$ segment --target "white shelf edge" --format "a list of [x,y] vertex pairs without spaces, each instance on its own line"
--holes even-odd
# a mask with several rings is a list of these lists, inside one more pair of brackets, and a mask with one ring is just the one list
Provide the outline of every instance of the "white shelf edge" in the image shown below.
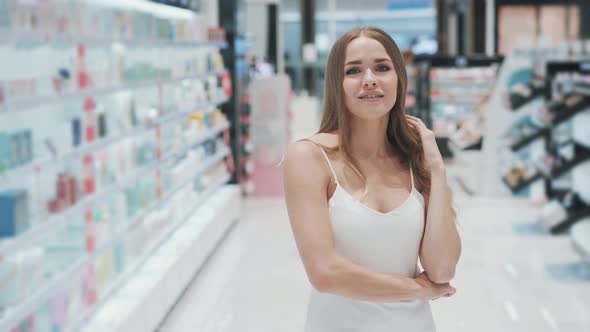
[[205,47],[214,47],[222,49],[226,48],[228,45],[227,41],[197,41],[181,40],[177,41],[153,38],[139,38],[109,37],[95,36],[80,34],[58,35],[54,36],[44,35],[37,32],[18,30],[7,28],[0,28],[0,40],[3,42],[14,40],[21,42],[37,42],[61,44],[83,44],[87,46],[105,46],[117,43],[121,43],[133,47],[160,47],[162,46],[192,48]]
[[82,99],[88,97],[94,98],[118,92],[138,89],[153,86],[169,84],[180,82],[184,80],[199,79],[214,75],[219,76],[227,72],[227,70],[222,70],[199,74],[191,75],[175,78],[166,78],[143,81],[144,82],[128,82],[112,87],[94,88],[82,89],[78,91],[66,93],[62,95],[35,97],[29,98],[23,97],[19,98],[12,102],[9,100],[3,104],[0,104],[0,115],[5,114],[23,112],[23,109],[29,109],[37,106],[67,102],[78,99]]
[[[62,273],[58,274],[39,291],[36,292],[14,308],[6,310],[6,315],[0,318],[0,331],[8,331],[32,313],[42,302],[48,299],[59,289],[70,282],[73,272],[82,272],[98,255],[103,253],[115,243],[115,240],[112,240],[109,247],[95,253],[84,255]],[[225,148],[222,153],[218,153],[205,164],[207,166],[200,169],[198,173],[185,183],[180,186],[184,186],[220,161],[230,152],[229,148]],[[204,193],[204,200],[200,201],[196,206],[200,207],[207,197]],[[155,204],[151,209],[152,213],[159,204]],[[117,239],[126,232],[117,233]],[[167,197],[168,201],[174,194],[170,193],[171,195]],[[207,196],[213,192],[206,191]],[[155,250],[155,248],[151,248],[146,252]]]
[[29,315],[33,313],[39,306],[39,304],[46,300],[59,289],[64,286],[68,285],[71,281],[73,274],[83,273],[86,266],[86,258],[83,256],[77,260],[70,267],[66,268],[64,272],[57,274],[50,280],[46,283],[44,283],[42,288],[29,297],[20,304],[14,308],[10,308],[6,310],[4,315],[0,318],[0,331],[10,331]]
[[36,168],[51,164],[61,163],[70,158],[80,157],[78,155],[93,153],[106,147],[118,141],[130,138],[153,128],[154,126],[179,120],[191,114],[202,112],[193,110],[195,109],[210,107],[220,105],[227,102],[228,98],[227,97],[212,101],[204,102],[194,105],[192,110],[186,110],[174,112],[163,116],[147,124],[143,124],[124,133],[95,141],[53,158],[44,158],[16,168],[10,169],[0,174],[0,189],[5,185],[4,181],[9,178],[17,178],[25,174],[33,172]]
[[[114,239],[118,239],[121,235],[127,233],[131,227],[132,228],[142,221],[146,217],[161,206],[166,204],[176,193],[191,183],[212,167],[221,161],[228,155],[230,151],[228,148],[224,148],[221,152],[216,153],[213,157],[211,157],[190,177],[178,185],[167,192],[161,199],[156,201],[149,205],[132,218],[132,221],[115,231]],[[103,254],[112,247],[114,240],[112,240],[92,254],[96,257]]]
[[137,170],[123,181],[112,185],[99,192],[84,198],[75,205],[60,213],[49,216],[46,221],[36,225],[18,236],[11,239],[4,243],[0,243],[0,258],[6,253],[13,251],[30,243],[46,234],[55,232],[70,223],[69,216],[75,214],[89,204],[99,202],[113,192],[119,191],[141,176],[154,170],[158,167],[178,157],[196,145],[200,144],[212,137],[214,137],[229,127],[229,123],[224,125],[210,129],[193,142],[184,145],[180,151],[155,162],[149,164]]
[[224,177],[214,185],[209,188],[203,193],[201,198],[198,203],[194,206],[177,222],[169,226],[151,246],[128,268],[111,283],[104,293],[100,301],[94,307],[90,308],[82,314],[79,320],[73,323],[71,327],[65,329],[65,331],[78,331],[84,324],[88,320],[100,309],[105,300],[109,299],[114,294],[139,268],[144,265],[147,259],[152,256],[155,250],[159,248],[172,233],[186,222],[207,200],[211,195],[229,181],[230,177],[229,175]]

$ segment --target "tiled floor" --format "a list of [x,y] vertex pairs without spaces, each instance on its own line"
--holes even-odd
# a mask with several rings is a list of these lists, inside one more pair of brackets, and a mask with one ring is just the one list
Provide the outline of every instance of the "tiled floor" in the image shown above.
[[[459,291],[454,297],[433,302],[432,307],[439,332],[459,332],[463,331],[494,332],[553,331],[590,332],[590,277],[584,278],[578,255],[573,251],[568,236],[552,236],[540,233],[531,220],[535,210],[524,201],[458,197],[463,253],[454,283]],[[161,332],[279,332],[302,331],[309,286],[291,236],[285,207],[282,200],[252,200],[247,202],[246,213],[195,280],[161,327]]]

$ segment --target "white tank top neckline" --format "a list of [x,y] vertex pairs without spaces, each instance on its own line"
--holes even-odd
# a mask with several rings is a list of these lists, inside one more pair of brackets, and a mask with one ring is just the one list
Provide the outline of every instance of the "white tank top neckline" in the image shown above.
[[379,216],[386,216],[397,213],[413,198],[417,197],[422,204],[424,204],[424,199],[422,195],[415,187],[412,164],[411,162],[409,163],[410,171],[411,188],[409,193],[407,197],[403,202],[393,209],[387,212],[382,212],[370,207],[359,200],[342,187],[338,180],[338,178],[330,160],[327,155],[324,149],[320,148],[320,150],[324,156],[328,164],[330,170],[334,179],[336,187],[334,192],[329,200],[329,204],[334,199],[336,195],[340,196],[340,193],[343,198],[351,201],[355,204],[357,204],[361,207],[366,209],[370,213],[375,214]]

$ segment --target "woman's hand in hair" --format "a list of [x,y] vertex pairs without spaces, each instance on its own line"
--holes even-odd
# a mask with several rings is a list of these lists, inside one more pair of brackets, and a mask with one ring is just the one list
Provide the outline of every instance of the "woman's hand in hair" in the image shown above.
[[425,165],[431,172],[438,171],[444,171],[444,162],[441,154],[438,148],[435,137],[434,133],[429,129],[426,126],[422,121],[422,120],[414,116],[406,115],[407,122],[410,127],[418,131],[422,144],[424,153]]

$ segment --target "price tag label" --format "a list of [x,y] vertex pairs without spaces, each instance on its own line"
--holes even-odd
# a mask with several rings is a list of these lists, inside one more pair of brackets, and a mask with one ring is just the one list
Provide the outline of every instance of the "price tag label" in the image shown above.
[[157,168],[156,170],[157,188],[157,194],[158,200],[161,200],[163,195],[163,185],[161,176],[161,172],[160,168]]
[[86,237],[85,239],[87,252],[91,253],[96,250],[96,226],[94,222],[93,211],[91,207],[86,207],[85,214],[84,216],[85,220]]
[[93,166],[93,155],[88,154],[83,157],[83,168],[84,194],[90,194],[94,193],[95,189],[94,164]]
[[86,299],[89,305],[95,304],[97,301],[97,284],[96,279],[97,281],[96,275],[95,262],[91,262],[89,265],[86,278],[87,290],[87,299]]
[[232,95],[233,91],[232,92],[231,78],[230,74],[227,72],[226,72],[221,75],[221,85],[223,89],[225,96],[229,97]]
[[86,130],[85,129],[86,142],[93,142],[96,137],[96,120],[94,115],[95,103],[93,99],[89,97],[85,99],[84,104],[84,118]]
[[156,151],[155,151],[157,160],[161,160],[162,159],[161,146],[161,129],[159,124],[156,124],[155,127],[156,147]]

